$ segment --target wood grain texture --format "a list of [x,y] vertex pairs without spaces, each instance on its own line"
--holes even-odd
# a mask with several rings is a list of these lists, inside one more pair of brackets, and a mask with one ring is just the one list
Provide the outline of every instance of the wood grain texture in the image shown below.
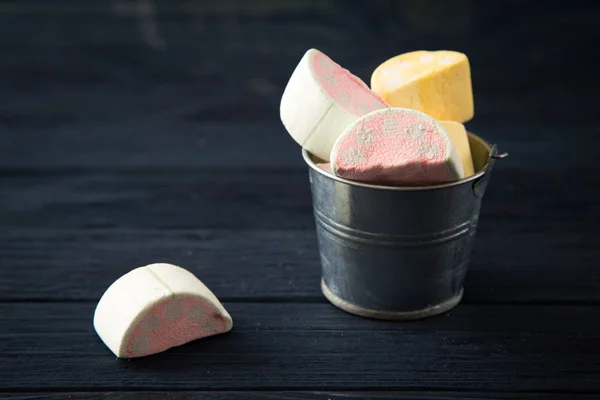
[[2,398],[8,400],[63,400],[67,399],[88,400],[101,400],[105,399],[118,400],[237,400],[338,400],[351,399],[368,400],[372,399],[383,400],[392,400],[396,399],[405,400],[449,400],[453,399],[470,400],[508,400],[512,399],[527,400],[562,400],[566,398],[573,400],[587,400],[598,399],[599,395],[587,394],[561,393],[552,394],[542,393],[499,393],[475,392],[401,391],[389,391],[381,392],[373,391],[363,392],[297,391],[218,391],[214,392],[206,391],[202,392],[194,391],[175,392],[159,391],[152,392],[141,391],[139,392],[69,392],[47,393],[2,393]]
[[[0,399],[265,399],[577,399],[600,399],[600,269],[600,236],[598,232],[600,187],[597,94],[600,82],[594,62],[579,62],[600,39],[600,2],[578,0],[568,2],[443,0],[288,0],[0,0],[0,239]],[[307,172],[298,148],[278,121],[279,98],[296,63],[310,46],[322,50],[366,81],[377,64],[398,53],[418,49],[452,49],[466,52],[471,61],[476,115],[467,127],[512,155],[497,165],[484,202],[463,303],[445,316],[407,323],[371,321],[346,314],[325,301],[319,291],[319,265]],[[97,299],[116,278],[135,267],[157,261],[176,262],[197,274],[224,302],[234,319],[234,331],[141,360],[116,360],[93,331],[92,316]]]
[[78,123],[62,127],[29,129],[9,128],[6,135],[0,135],[0,168],[13,169],[51,168],[56,169],[74,168],[81,169],[124,168],[191,168],[304,168],[304,163],[300,153],[301,149],[280,124],[258,124],[187,122],[172,118],[143,118],[145,119],[119,120],[108,123],[104,122]]
[[[0,225],[5,227],[68,228],[124,228],[217,229],[224,228],[265,229],[314,229],[314,224],[308,173],[302,170],[203,170],[197,171],[181,171],[151,170],[131,172],[71,172],[49,173],[42,171],[8,171],[0,179]],[[495,169],[482,206],[482,220],[494,223],[498,230],[510,233],[514,227],[525,223],[527,228],[550,233],[555,229],[566,230],[578,238],[583,231],[597,238],[595,229],[589,229],[589,223],[600,220],[600,210],[595,206],[600,194],[600,176],[582,168],[566,168],[550,172],[510,169],[499,162]]]
[[522,391],[591,393],[600,391],[599,367],[600,361],[598,307],[493,306],[460,306],[446,315],[413,323],[395,323],[368,320],[349,315],[328,304],[281,304],[223,303],[234,319],[234,329],[227,334],[201,340],[145,359],[117,360],[101,342],[91,326],[94,303],[0,304],[0,319],[5,322],[0,327],[0,387],[7,392],[35,387],[39,390],[171,390],[244,389],[335,390],[364,389]]
[[299,229],[306,229],[313,226],[307,171],[288,172],[266,171],[211,171],[203,170],[195,172],[179,172],[147,171],[136,173],[68,173],[51,176],[43,173],[7,175],[3,178],[4,195],[0,202],[0,224],[7,226],[54,227],[111,227],[210,228],[267,228],[283,227]]
[[[0,130],[0,168],[9,169],[109,169],[172,168],[183,169],[218,168],[284,168],[303,170],[307,169],[300,154],[301,149],[285,130],[281,123],[257,123],[247,124],[236,122],[223,123],[187,122],[177,118],[148,117],[74,123],[57,127],[22,128],[12,127]],[[498,164],[498,168],[523,168],[536,171],[556,171],[561,169],[594,166],[593,160],[600,158],[600,138],[596,134],[596,125],[590,120],[568,125],[551,120],[541,123],[532,123],[526,115],[516,116],[507,112],[503,121],[482,119],[469,122],[466,127],[492,144],[497,144],[500,150],[509,152],[511,156]],[[273,108],[271,112],[278,115],[278,108]]]
[[[51,231],[33,229],[0,233],[0,263],[6,268],[0,268],[0,301],[97,301],[114,280],[136,267],[156,262],[174,263],[192,271],[220,298],[226,301],[242,301],[326,302],[320,291],[320,264],[315,231],[273,230],[127,230],[79,230]],[[467,279],[464,304],[504,303],[587,304],[600,304],[600,272],[596,266],[600,256],[600,237],[566,232],[542,233],[528,230],[527,224],[517,225],[511,233],[497,229],[491,223],[481,223]]]
[[[378,63],[400,53],[417,49],[451,49],[465,52],[471,58],[477,116],[502,118],[506,109],[516,113],[527,113],[529,118],[577,121],[583,118],[597,118],[593,96],[599,82],[592,63],[573,62],[573,54],[589,54],[589,43],[597,43],[600,34],[595,25],[600,12],[597,3],[588,1],[559,2],[540,7],[536,1],[494,0],[484,2],[464,0],[374,0],[369,2],[325,0],[262,1],[218,0],[173,1],[165,0],[60,0],[48,2],[34,0],[4,1],[0,2],[0,48],[5,55],[0,62],[0,98],[2,123],[10,126],[63,125],[83,120],[112,120],[166,113],[183,115],[198,120],[227,121],[233,118],[246,121],[274,120],[281,93],[293,69],[305,51],[313,46],[322,50],[366,81]],[[501,97],[504,107],[494,107]]]

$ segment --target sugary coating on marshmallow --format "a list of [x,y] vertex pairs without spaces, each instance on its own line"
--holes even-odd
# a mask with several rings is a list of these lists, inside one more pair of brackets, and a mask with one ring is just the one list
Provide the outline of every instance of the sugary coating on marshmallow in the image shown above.
[[444,128],[449,135],[457,151],[463,167],[465,178],[472,176],[474,173],[474,166],[467,132],[463,124],[452,121],[439,121],[440,125]]
[[197,278],[190,272],[182,268],[171,264],[158,263],[137,268],[122,276],[107,289],[97,305],[94,316],[94,326],[97,333],[110,350],[119,358],[133,358],[155,354],[200,338],[227,332],[233,327],[231,317],[213,293]]
[[372,112],[353,123],[337,140],[331,152],[331,166],[335,174],[346,179],[368,183],[387,185],[417,185],[443,183],[461,179],[464,174],[458,154],[449,136],[436,120],[419,111],[402,108],[390,108]]
[[294,140],[304,148],[317,157],[327,160],[334,142],[347,126],[362,116],[372,111],[389,106],[361,80],[333,61],[323,53],[315,49],[310,49],[304,55],[291,76],[282,96],[280,106],[280,116],[283,124]]
[[413,109],[421,111],[439,120],[449,120],[463,123],[473,118],[474,110],[471,77],[469,60],[465,54],[453,51],[414,51],[391,58],[377,67],[371,77],[371,89],[377,93],[392,107],[400,107]]

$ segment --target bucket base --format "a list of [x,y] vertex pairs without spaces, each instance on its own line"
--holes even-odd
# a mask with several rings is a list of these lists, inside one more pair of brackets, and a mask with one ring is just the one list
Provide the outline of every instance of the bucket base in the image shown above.
[[321,284],[321,290],[325,297],[335,306],[349,313],[367,318],[383,320],[392,320],[401,321],[421,319],[441,314],[453,308],[459,304],[463,296],[463,288],[458,295],[442,303],[418,310],[408,311],[385,311],[369,309],[358,306],[340,298],[332,292],[322,279]]

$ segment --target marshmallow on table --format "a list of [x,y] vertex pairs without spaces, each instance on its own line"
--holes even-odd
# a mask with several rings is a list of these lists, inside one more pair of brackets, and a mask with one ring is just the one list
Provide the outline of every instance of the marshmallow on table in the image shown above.
[[414,51],[394,57],[386,61],[376,68],[371,77],[371,89],[377,93],[392,107],[401,107],[419,110],[439,120],[449,120],[463,123],[471,119],[474,114],[474,110],[470,66],[467,56],[463,53],[451,51]]
[[175,265],[159,263],[137,268],[122,276],[108,288],[98,303],[94,316],[94,326],[101,339],[118,358],[131,358],[145,356],[161,352],[173,347],[182,345],[196,339],[226,332],[232,329],[232,321],[231,317],[216,297],[201,281],[188,271]]
[[444,128],[451,138],[453,143],[456,148],[464,170],[464,177],[466,178],[474,174],[474,166],[467,132],[463,124],[452,121],[439,121],[440,125]]
[[336,175],[346,179],[369,183],[391,185],[415,185],[444,183],[461,179],[464,175],[463,167],[456,149],[449,135],[435,119],[419,111],[402,108],[389,108],[372,112],[351,124],[335,143],[331,153],[331,167]]
[[330,152],[334,142],[347,126],[362,116],[373,110],[390,107],[362,81],[318,50],[310,49],[304,55],[295,69],[282,95],[280,106],[280,117],[285,127],[294,140],[312,154],[325,160],[329,158]]

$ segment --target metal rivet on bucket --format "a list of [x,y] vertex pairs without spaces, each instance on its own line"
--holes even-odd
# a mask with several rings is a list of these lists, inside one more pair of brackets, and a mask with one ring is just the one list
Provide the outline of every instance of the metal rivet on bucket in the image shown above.
[[303,157],[310,168],[309,172],[322,272],[322,292],[331,303],[347,312],[366,317],[390,320],[418,319],[442,313],[456,306],[462,298],[464,280],[468,265],[478,220],[481,201],[489,180],[494,161],[506,157],[506,153],[498,154],[496,146],[491,147],[479,137],[469,133],[469,139],[476,171],[473,176],[449,184],[421,187],[389,187],[357,183],[340,178],[319,168],[310,154],[303,149]]

